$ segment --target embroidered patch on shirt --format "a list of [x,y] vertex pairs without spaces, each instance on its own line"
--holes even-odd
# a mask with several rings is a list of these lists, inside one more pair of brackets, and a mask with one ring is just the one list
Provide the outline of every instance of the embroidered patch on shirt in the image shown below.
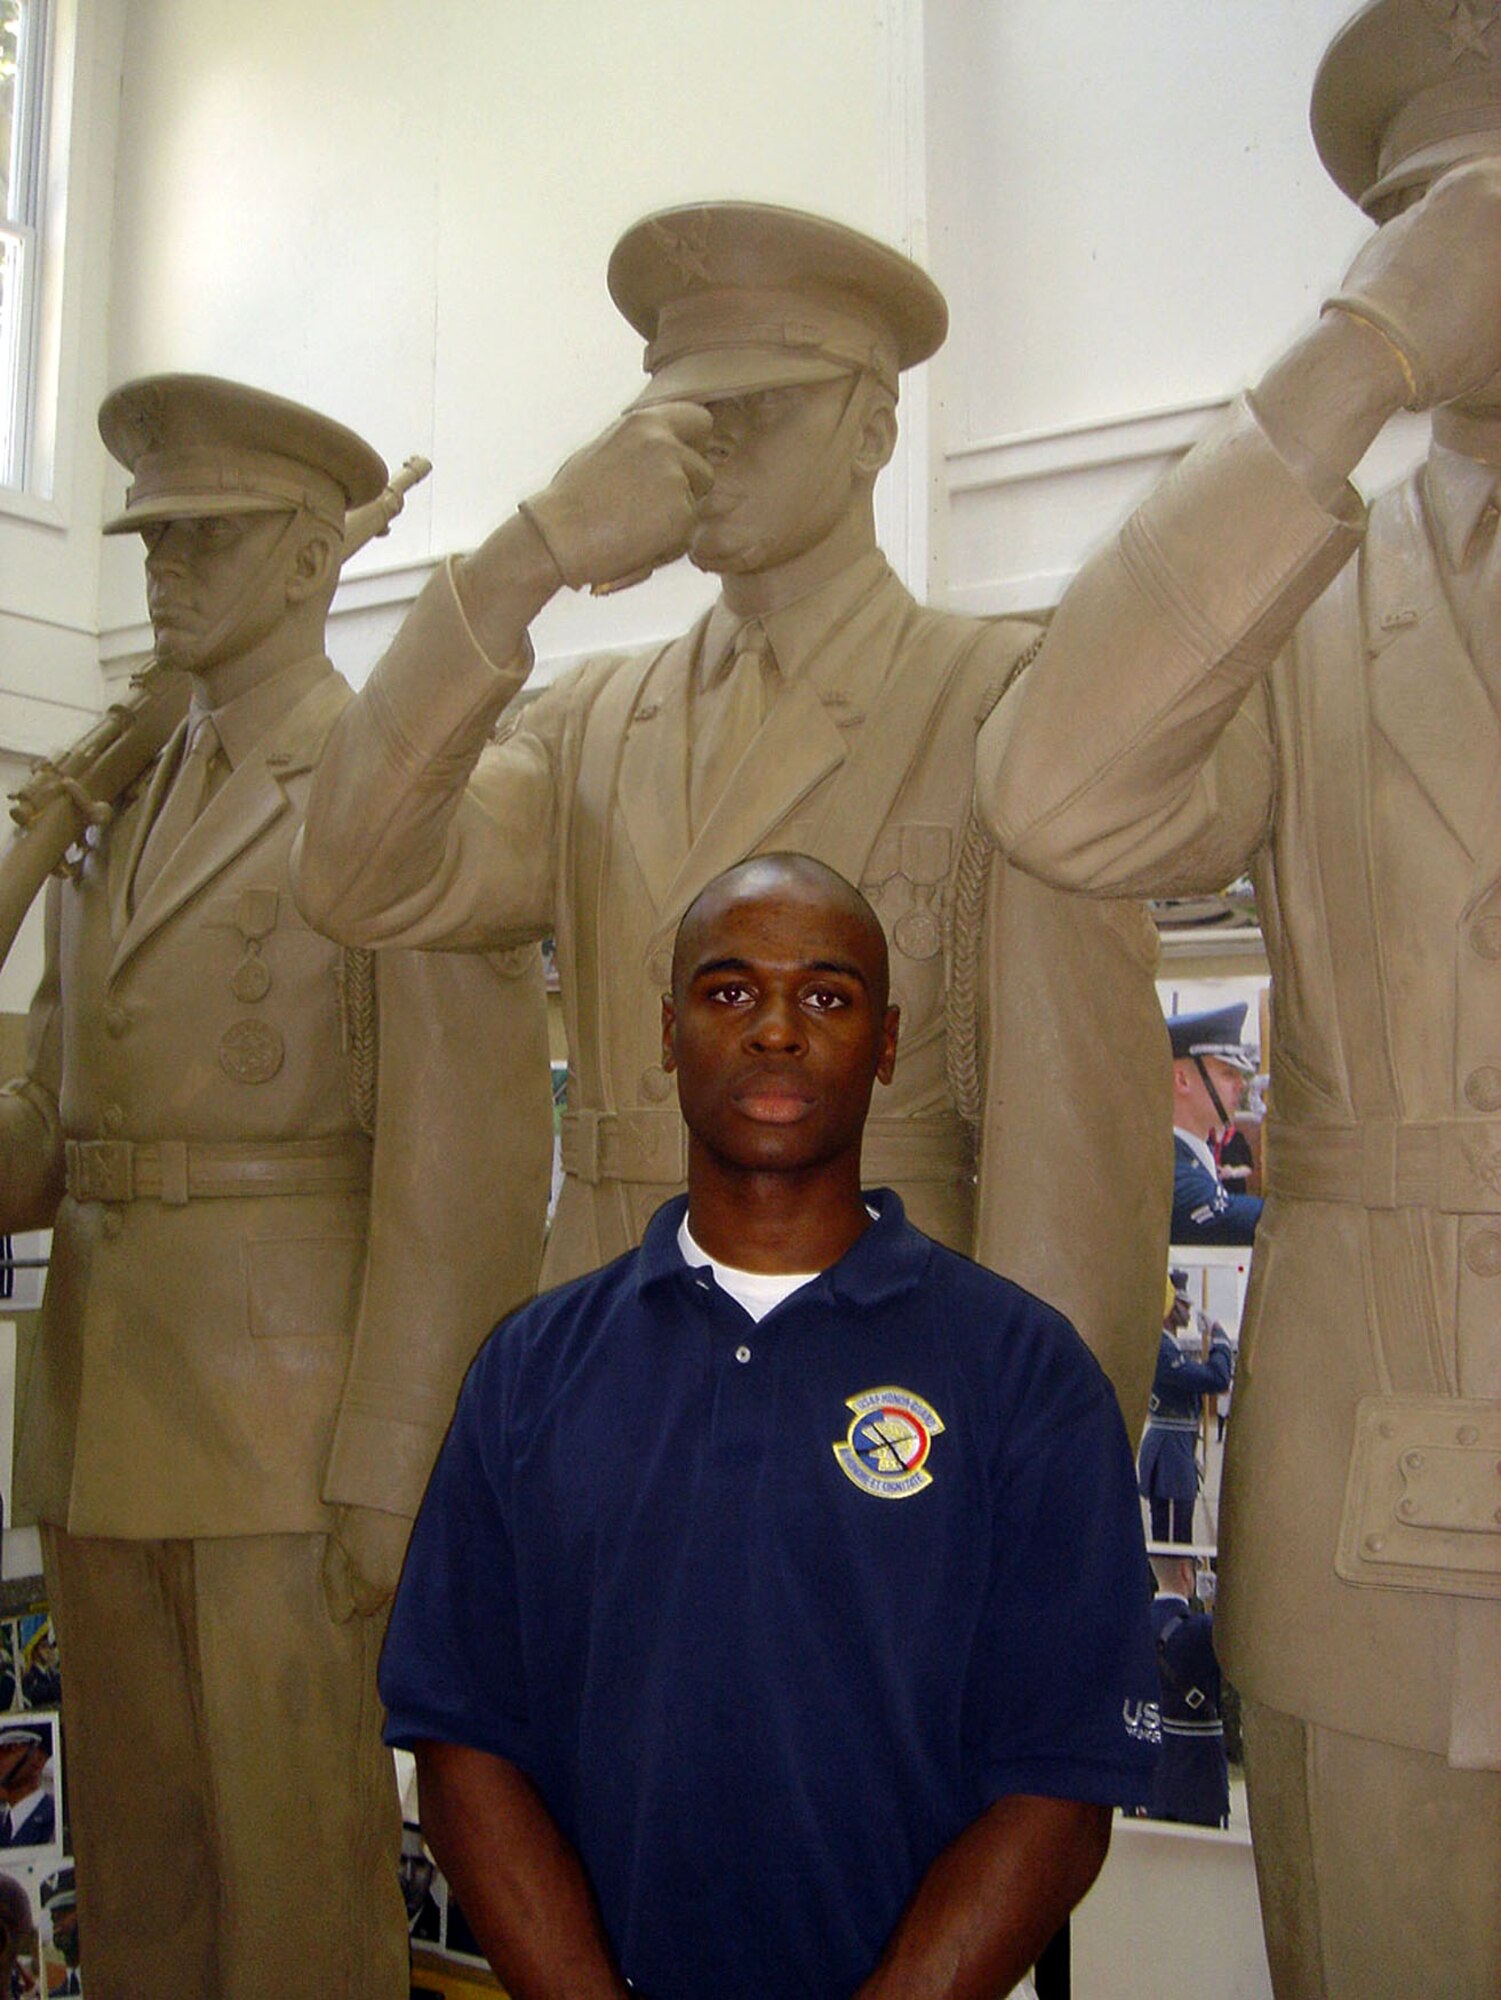
[[933,1440],[945,1427],[932,1406],[911,1392],[891,1386],[868,1390],[845,1400],[854,1415],[845,1437],[831,1446],[843,1473],[865,1492],[883,1498],[907,1498],[931,1484],[932,1476],[925,1468]]

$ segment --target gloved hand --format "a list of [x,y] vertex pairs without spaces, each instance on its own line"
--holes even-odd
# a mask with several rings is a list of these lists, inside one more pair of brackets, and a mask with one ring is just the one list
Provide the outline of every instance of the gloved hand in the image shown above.
[[1501,372],[1501,157],[1468,161],[1437,180],[1420,203],[1386,223],[1358,253],[1339,292],[1324,304],[1372,326],[1385,338],[1406,377],[1408,409],[1420,410],[1465,396]]
[[694,523],[697,503],[713,484],[713,468],[700,450],[709,438],[713,420],[702,405],[678,402],[627,412],[605,432],[566,461],[546,489],[521,504],[521,511],[539,534],[564,582],[575,588],[632,582],[685,552]]

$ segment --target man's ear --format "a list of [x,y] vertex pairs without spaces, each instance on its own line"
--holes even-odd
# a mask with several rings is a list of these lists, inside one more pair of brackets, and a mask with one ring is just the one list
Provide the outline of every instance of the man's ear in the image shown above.
[[336,580],[341,554],[331,534],[320,528],[314,528],[305,534],[297,550],[287,578],[286,593],[288,604],[300,604],[326,591],[330,593]]
[[675,1025],[675,1011],[670,994],[664,994],[661,1001],[662,1021],[662,1052],[661,1065],[664,1071],[671,1074],[676,1068],[674,1043]]
[[889,1084],[894,1073],[900,1024],[900,1007],[893,1005],[887,1008],[883,1023],[881,1051],[876,1070],[876,1080],[883,1084]]

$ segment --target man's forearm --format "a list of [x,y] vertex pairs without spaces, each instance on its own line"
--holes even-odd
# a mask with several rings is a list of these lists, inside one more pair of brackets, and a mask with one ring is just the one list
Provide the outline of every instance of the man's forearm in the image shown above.
[[923,1878],[874,1975],[861,1986],[854,2000],[999,2000],[1020,1981],[1097,1876],[1109,1846],[1110,1808],[1061,1799],[1016,1795],[1000,1799],[940,1854]]
[[423,1831],[477,1939],[514,2000],[625,2000],[629,1990],[615,1967],[584,1868],[526,1775],[508,1761],[469,1747],[431,1741],[416,1746]]

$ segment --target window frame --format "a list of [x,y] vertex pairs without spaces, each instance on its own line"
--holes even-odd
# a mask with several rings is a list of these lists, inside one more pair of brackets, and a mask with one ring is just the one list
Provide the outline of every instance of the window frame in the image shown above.
[[0,492],[25,493],[33,470],[35,414],[47,178],[53,11],[51,0],[15,0],[21,13],[7,208],[0,218],[0,254],[8,255],[15,271],[13,308],[0,324]]

